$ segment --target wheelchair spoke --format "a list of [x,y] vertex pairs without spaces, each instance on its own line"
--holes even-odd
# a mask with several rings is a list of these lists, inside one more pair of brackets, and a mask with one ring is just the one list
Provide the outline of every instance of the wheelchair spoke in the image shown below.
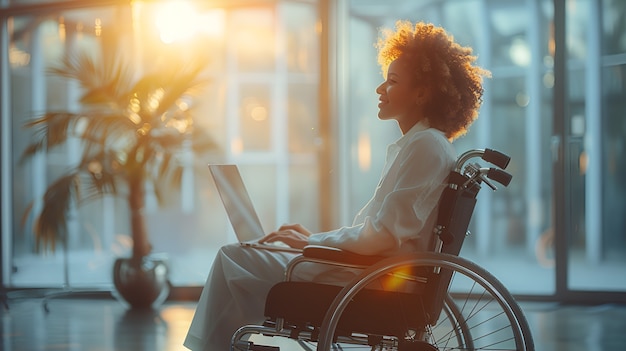
[[[520,329],[520,324],[511,317],[509,304],[512,299],[508,296],[505,300],[499,292],[492,290],[491,282],[464,271],[445,267],[439,267],[453,272],[450,283],[453,299],[453,306],[449,306],[450,310],[443,309],[436,325],[429,329],[429,341],[439,350],[532,350],[532,343],[519,345],[519,340],[527,337],[526,331]],[[524,320],[522,328],[526,325]]]
[[[515,350],[517,349],[515,336],[513,326],[507,314],[498,301],[497,296],[493,296],[491,292],[484,288],[474,280],[462,295],[462,299],[456,298],[460,303],[460,310],[462,317],[461,325],[450,332],[452,333],[457,332],[465,328],[471,336],[473,347],[466,347],[460,344],[458,350],[468,349],[475,350]],[[457,281],[461,279],[458,273],[455,276],[455,283],[462,283],[458,285],[468,285]],[[471,279],[463,276],[462,279]],[[454,351],[457,348],[449,348]]]

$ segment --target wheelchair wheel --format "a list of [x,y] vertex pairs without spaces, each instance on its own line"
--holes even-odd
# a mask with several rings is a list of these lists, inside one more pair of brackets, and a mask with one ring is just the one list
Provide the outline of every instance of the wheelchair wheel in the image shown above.
[[530,329],[521,309],[509,292],[494,276],[481,267],[461,257],[438,253],[425,252],[416,257],[404,256],[386,260],[369,268],[344,288],[334,301],[327,313],[321,328],[317,351],[332,351],[332,341],[339,318],[350,301],[356,294],[371,282],[401,267],[423,267],[452,272],[453,276],[449,288],[449,294],[444,301],[444,306],[436,324],[429,326],[422,340],[417,340],[414,348],[409,347],[399,348],[404,350],[535,350]]

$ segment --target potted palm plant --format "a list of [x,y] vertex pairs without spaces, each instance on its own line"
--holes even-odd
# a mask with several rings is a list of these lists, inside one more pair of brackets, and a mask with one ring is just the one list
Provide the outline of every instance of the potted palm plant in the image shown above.
[[194,128],[192,116],[194,96],[207,81],[200,76],[205,64],[200,61],[186,65],[169,63],[166,67],[156,67],[153,72],[138,75],[128,63],[105,56],[97,59],[87,54],[79,54],[63,60],[62,64],[51,69],[51,73],[78,82],[81,92],[79,112],[57,111],[48,112],[27,123],[26,127],[35,129],[33,141],[25,150],[23,156],[27,158],[39,152],[44,152],[64,144],[70,138],[78,138],[82,146],[80,161],[50,184],[44,195],[40,213],[36,213],[33,227],[38,249],[54,249],[56,243],[64,239],[67,234],[67,214],[73,203],[79,204],[106,196],[123,196],[128,204],[132,245],[132,257],[117,259],[114,266],[113,278],[116,291],[133,307],[149,307],[169,291],[167,279],[167,265],[159,260],[150,258],[151,246],[144,213],[146,189],[153,189],[158,200],[163,199],[162,189],[179,189],[183,167],[177,157],[183,152],[205,153],[216,146],[202,128]]

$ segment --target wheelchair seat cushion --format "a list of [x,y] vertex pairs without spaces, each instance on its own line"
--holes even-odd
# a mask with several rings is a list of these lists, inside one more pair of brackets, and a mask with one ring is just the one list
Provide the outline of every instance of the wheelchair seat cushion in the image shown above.
[[[421,330],[425,325],[426,318],[421,296],[416,294],[369,289],[364,289],[357,294],[347,307],[339,321],[337,329],[337,334],[348,335],[352,333],[362,333],[384,335],[392,335],[403,338],[407,330]],[[294,282],[290,281],[276,284],[270,291],[266,300],[265,313],[270,320],[274,321],[278,318],[283,318],[287,325],[320,327],[322,322],[329,307],[342,288],[338,286],[306,282]]]

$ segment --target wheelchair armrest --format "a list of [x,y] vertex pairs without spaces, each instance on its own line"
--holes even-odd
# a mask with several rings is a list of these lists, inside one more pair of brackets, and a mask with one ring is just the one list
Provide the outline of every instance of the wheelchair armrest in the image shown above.
[[302,254],[297,256],[288,263],[285,272],[285,280],[287,281],[291,280],[292,273],[297,265],[304,262],[311,262],[329,265],[340,266],[361,269],[371,266],[387,257],[381,256],[370,256],[362,255],[336,248],[316,245],[308,245],[303,250]]
[[379,256],[361,255],[348,251],[332,247],[313,245],[308,245],[303,250],[303,256],[307,258],[315,259],[334,262],[342,264],[365,266],[370,266],[387,257]]

